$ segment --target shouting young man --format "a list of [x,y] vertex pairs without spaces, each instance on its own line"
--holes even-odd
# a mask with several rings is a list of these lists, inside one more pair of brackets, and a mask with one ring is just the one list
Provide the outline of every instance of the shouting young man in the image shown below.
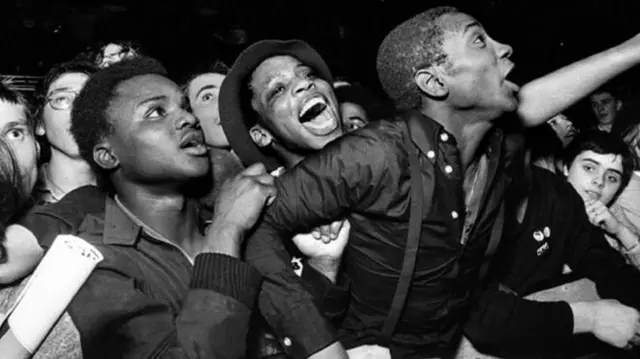
[[[512,158],[501,130],[494,127],[494,121],[504,113],[517,111],[526,125],[540,124],[587,94],[602,83],[640,60],[640,37],[527,84],[522,89],[505,79],[513,67],[510,47],[493,40],[475,19],[448,6],[429,10],[399,25],[384,39],[378,54],[378,70],[382,85],[397,105],[414,109],[401,114],[393,122],[381,121],[331,142],[319,152],[312,153],[276,181],[278,196],[247,245],[247,259],[266,276],[259,305],[272,326],[286,340],[294,357],[337,357],[344,354],[338,339],[348,348],[372,343],[389,347],[393,357],[406,358],[450,356],[487,259],[500,235],[503,193],[513,174],[509,172]],[[244,102],[260,116],[279,119],[272,125],[293,129],[305,127],[300,136],[332,134],[339,115],[333,92],[325,88],[328,77],[318,61],[306,54],[285,53],[260,59],[261,63],[235,94],[238,112]],[[349,218],[352,228],[343,273],[351,282],[351,301],[338,336],[315,311],[310,297],[293,273],[281,240],[340,218]],[[226,97],[224,82],[220,98]]]

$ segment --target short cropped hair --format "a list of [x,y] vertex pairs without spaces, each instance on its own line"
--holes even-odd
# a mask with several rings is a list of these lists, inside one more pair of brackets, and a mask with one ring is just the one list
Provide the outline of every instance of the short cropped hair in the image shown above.
[[415,73],[419,70],[432,65],[437,65],[445,63],[447,57],[442,48],[444,37],[444,31],[437,21],[442,15],[460,12],[456,7],[435,7],[417,15],[394,28],[385,38],[379,48],[377,56],[377,70],[380,83],[387,94],[395,103],[397,107],[403,109],[416,107],[420,102],[420,93],[413,80]]
[[0,101],[6,102],[13,105],[16,105],[22,108],[24,116],[29,126],[32,131],[34,130],[35,126],[32,115],[31,106],[29,102],[25,96],[17,90],[13,88],[10,80],[4,80],[0,82]]
[[614,197],[614,200],[627,186],[633,174],[635,163],[633,156],[630,149],[626,143],[619,137],[603,131],[591,130],[582,133],[573,140],[565,150],[564,161],[567,168],[570,168],[577,156],[586,151],[591,151],[603,155],[611,154],[620,156],[622,160],[622,166],[623,170],[620,188]]
[[183,92],[186,92],[189,84],[197,77],[201,75],[209,73],[216,74],[227,75],[230,69],[230,67],[221,60],[214,60],[213,62],[209,61],[196,64],[180,81],[180,87]]
[[620,86],[615,83],[611,82],[605,84],[598,88],[589,95],[590,96],[597,94],[607,93],[614,97],[617,100],[621,100],[622,96],[622,91],[620,87]]
[[96,164],[93,158],[93,148],[106,137],[113,133],[113,123],[107,114],[109,107],[116,96],[116,89],[122,82],[138,76],[153,74],[168,76],[165,69],[157,60],[146,57],[135,57],[123,60],[99,71],[90,78],[75,100],[71,115],[71,132],[78,146],[81,157],[91,165],[97,174],[104,174],[104,170]]

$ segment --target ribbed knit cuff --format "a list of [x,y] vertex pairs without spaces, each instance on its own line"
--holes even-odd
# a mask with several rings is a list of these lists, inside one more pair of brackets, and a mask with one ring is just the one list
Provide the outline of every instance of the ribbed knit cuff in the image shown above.
[[216,253],[201,254],[196,257],[191,280],[190,287],[198,289],[208,289],[233,298],[250,308],[252,308],[259,290],[262,278],[259,272],[252,267],[236,258],[227,255]]

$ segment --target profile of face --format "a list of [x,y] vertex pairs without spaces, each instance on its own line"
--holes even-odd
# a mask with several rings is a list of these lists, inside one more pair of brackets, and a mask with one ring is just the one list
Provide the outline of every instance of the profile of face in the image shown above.
[[354,103],[348,102],[344,102],[340,104],[340,108],[343,128],[345,132],[349,132],[354,131],[367,125],[369,122],[367,115],[364,109],[359,105]]
[[442,49],[447,58],[444,64],[433,66],[429,69],[419,71],[415,78],[419,87],[436,97],[443,98],[454,108],[468,110],[477,110],[488,113],[494,118],[505,112],[514,111],[517,107],[518,102],[517,98],[518,86],[505,79],[515,65],[510,59],[512,48],[491,38],[480,23],[472,17],[463,13],[450,13],[442,16],[437,20],[444,33],[443,38]]
[[65,73],[52,82],[47,91],[45,103],[42,112],[42,120],[37,129],[37,135],[45,135],[53,150],[58,151],[72,158],[80,158],[79,150],[77,144],[70,131],[71,121],[71,113],[74,100],[84,86],[89,77],[83,73]]
[[640,160],[640,124],[636,124],[626,133],[623,139],[626,144],[631,148],[636,157],[636,158]]
[[254,126],[250,131],[254,141],[259,146],[264,147],[275,141],[292,151],[301,150],[320,150],[328,143],[342,135],[342,129],[338,104],[331,84],[315,75],[312,69],[291,56],[274,56],[262,62],[254,71],[251,77],[250,84],[252,95],[251,104],[260,117],[259,125]]
[[558,114],[546,122],[554,131],[558,137],[562,142],[565,149],[571,141],[578,135],[579,131],[573,124],[564,114]]
[[589,98],[592,110],[597,119],[599,124],[606,125],[613,123],[618,113],[622,107],[622,102],[614,97],[611,93],[607,92],[593,93]]
[[30,194],[32,191],[38,179],[38,145],[33,132],[27,121],[25,110],[22,105],[14,104],[0,100],[0,129],[5,142],[9,145],[15,157],[17,163],[19,167],[22,180],[22,186],[25,193]]
[[569,183],[571,183],[583,200],[597,200],[608,206],[621,186],[623,170],[622,159],[620,155],[612,154],[601,154],[591,151],[585,151],[577,155],[569,169],[565,168],[565,174]]
[[220,122],[218,99],[220,88],[225,76],[218,73],[206,73],[198,76],[191,80],[188,85],[186,91],[193,113],[200,122],[205,135],[207,144],[216,148],[229,148],[229,143]]
[[104,48],[101,55],[99,57],[97,63],[98,67],[105,68],[124,59],[136,56],[137,52],[132,48],[124,49],[122,45],[115,43],[108,43]]
[[115,95],[106,113],[113,123],[114,131],[108,138],[94,147],[94,160],[103,168],[113,170],[121,170],[124,177],[133,182],[150,184],[172,183],[181,184],[190,179],[199,178],[209,173],[210,163],[203,133],[197,120],[189,111],[188,100],[176,84],[167,78],[159,75],[148,74],[126,80],[117,86]]

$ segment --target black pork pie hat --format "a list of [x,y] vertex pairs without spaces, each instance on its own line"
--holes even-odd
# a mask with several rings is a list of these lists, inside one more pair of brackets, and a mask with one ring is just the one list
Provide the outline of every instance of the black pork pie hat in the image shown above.
[[281,166],[277,158],[266,154],[253,142],[249,133],[250,128],[256,123],[256,115],[250,104],[250,95],[248,83],[253,72],[263,61],[271,57],[283,55],[288,55],[298,59],[302,63],[312,68],[319,77],[332,84],[332,77],[329,67],[317,51],[308,44],[300,40],[262,40],[251,45],[240,54],[223,81],[219,96],[219,110],[221,124],[231,147],[246,167],[258,162],[262,162],[270,172]]

